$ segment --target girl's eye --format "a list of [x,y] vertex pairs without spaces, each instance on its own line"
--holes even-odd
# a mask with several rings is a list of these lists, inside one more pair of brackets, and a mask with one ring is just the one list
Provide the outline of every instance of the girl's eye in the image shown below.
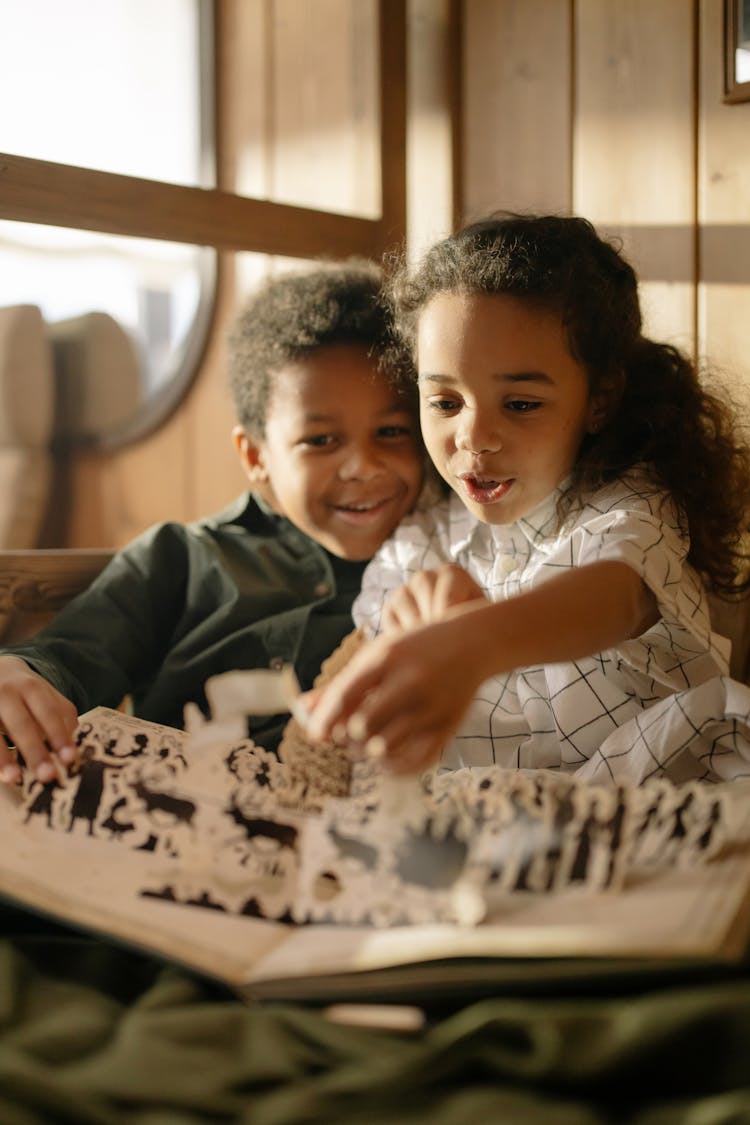
[[435,412],[443,414],[453,411],[459,408],[460,404],[457,399],[441,398],[433,398],[427,401],[429,409]]
[[506,403],[506,408],[514,412],[523,413],[529,413],[534,411],[541,407],[542,403],[540,401],[520,400],[516,399]]

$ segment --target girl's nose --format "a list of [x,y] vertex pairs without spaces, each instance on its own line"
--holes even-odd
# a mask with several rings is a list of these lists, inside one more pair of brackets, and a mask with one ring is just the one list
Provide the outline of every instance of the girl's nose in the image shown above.
[[473,453],[481,453],[496,452],[502,449],[502,441],[497,427],[490,422],[483,419],[479,413],[463,412],[456,434],[456,447],[461,450]]

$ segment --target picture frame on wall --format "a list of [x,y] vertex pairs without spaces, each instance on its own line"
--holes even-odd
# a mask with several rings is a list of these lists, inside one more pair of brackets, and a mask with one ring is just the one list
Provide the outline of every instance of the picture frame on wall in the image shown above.
[[723,102],[730,104],[750,101],[750,0],[724,0],[724,57],[725,65]]

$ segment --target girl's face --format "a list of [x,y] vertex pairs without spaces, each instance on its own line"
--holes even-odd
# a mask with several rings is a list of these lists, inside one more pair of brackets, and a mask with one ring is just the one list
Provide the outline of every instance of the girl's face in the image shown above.
[[488,524],[509,524],[529,513],[563,481],[575,464],[582,439],[603,418],[603,404],[590,396],[586,371],[570,354],[560,317],[507,295],[444,293],[433,296],[420,314],[417,340],[421,422],[425,445],[438,471],[474,515]]

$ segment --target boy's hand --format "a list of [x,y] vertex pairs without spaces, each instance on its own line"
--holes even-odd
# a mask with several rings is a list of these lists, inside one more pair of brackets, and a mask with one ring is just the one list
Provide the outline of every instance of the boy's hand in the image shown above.
[[344,731],[349,741],[363,744],[368,751],[381,758],[393,773],[420,773],[436,761],[447,741],[454,733],[486,675],[481,649],[477,644],[471,610],[456,609],[448,617],[407,632],[387,632],[364,646],[341,673],[312,700],[313,712],[306,731],[312,741],[344,741]]
[[14,745],[26,765],[41,782],[53,781],[58,775],[58,770],[52,758],[52,752],[64,766],[73,765],[76,759],[74,736],[77,723],[77,713],[73,704],[19,658],[4,654],[0,658],[0,781],[11,785],[21,781],[21,767],[10,747]]
[[441,619],[450,608],[485,598],[483,591],[464,569],[452,564],[445,564],[439,568],[417,572],[408,583],[391,593],[384,604],[382,620],[383,631],[388,632],[411,629]]

